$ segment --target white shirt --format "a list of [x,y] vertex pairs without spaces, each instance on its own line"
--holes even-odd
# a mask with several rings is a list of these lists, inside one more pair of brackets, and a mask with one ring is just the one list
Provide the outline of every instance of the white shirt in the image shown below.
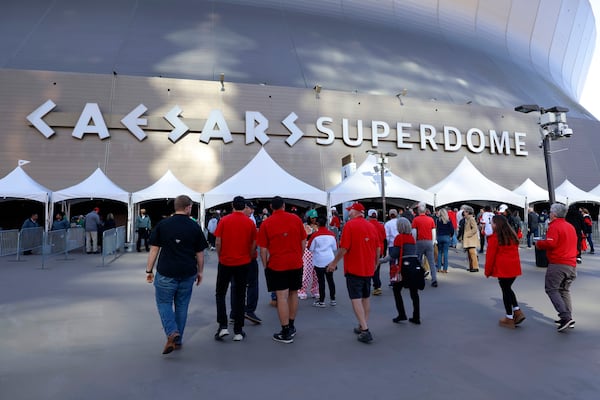
[[393,247],[394,240],[395,238],[398,234],[399,233],[397,227],[397,218],[392,218],[384,224],[385,231],[386,233],[387,243],[388,247]]
[[492,220],[494,213],[490,212],[484,212],[481,218],[481,222],[484,223],[484,232],[486,236],[490,236],[493,233]]
[[309,249],[313,254],[313,263],[315,267],[325,268],[335,257],[335,253],[337,249],[337,245],[335,237],[331,235],[320,235],[315,237],[312,241]]

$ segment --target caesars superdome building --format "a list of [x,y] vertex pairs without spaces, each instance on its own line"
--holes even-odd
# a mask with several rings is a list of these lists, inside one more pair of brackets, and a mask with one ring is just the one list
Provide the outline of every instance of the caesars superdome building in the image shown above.
[[201,194],[211,190],[247,165],[263,148],[280,167],[298,179],[325,191],[341,182],[342,159],[350,154],[358,165],[367,158],[366,150],[397,153],[386,166],[395,174],[425,190],[447,176],[466,157],[485,176],[512,191],[528,178],[546,189],[545,161],[540,145],[539,112],[518,113],[515,106],[535,104],[543,108],[564,107],[572,136],[552,142],[551,157],[556,184],[568,180],[586,192],[600,184],[600,123],[578,103],[595,47],[595,20],[588,0],[245,0],[104,0],[24,0],[3,2],[0,15],[0,127],[2,135],[0,177],[15,169],[18,160],[30,160],[25,170],[36,181],[54,191],[75,185],[99,168],[116,184],[130,193],[149,186],[170,170],[180,181]]

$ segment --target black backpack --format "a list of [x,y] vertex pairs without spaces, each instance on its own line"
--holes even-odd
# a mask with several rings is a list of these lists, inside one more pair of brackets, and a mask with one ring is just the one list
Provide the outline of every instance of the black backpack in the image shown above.
[[421,290],[423,290],[425,286],[425,271],[420,262],[418,256],[414,255],[411,255],[402,257],[401,270],[402,279],[402,283],[403,287],[408,288],[415,288]]

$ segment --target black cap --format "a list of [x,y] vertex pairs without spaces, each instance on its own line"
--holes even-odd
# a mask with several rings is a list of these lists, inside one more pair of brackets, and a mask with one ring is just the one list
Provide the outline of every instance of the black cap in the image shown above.
[[256,208],[253,202],[249,200],[247,201],[246,201],[245,205],[250,208],[252,209],[256,209]]

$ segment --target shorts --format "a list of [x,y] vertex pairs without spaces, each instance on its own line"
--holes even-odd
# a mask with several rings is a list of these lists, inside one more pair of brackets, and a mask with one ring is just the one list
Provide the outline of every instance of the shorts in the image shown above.
[[276,271],[266,267],[265,274],[267,285],[267,290],[270,292],[282,290],[287,290],[298,291],[302,286],[303,268],[294,269],[292,270]]
[[365,277],[357,276],[350,274],[346,274],[346,284],[350,300],[355,299],[370,298],[370,293],[371,281],[372,277]]

